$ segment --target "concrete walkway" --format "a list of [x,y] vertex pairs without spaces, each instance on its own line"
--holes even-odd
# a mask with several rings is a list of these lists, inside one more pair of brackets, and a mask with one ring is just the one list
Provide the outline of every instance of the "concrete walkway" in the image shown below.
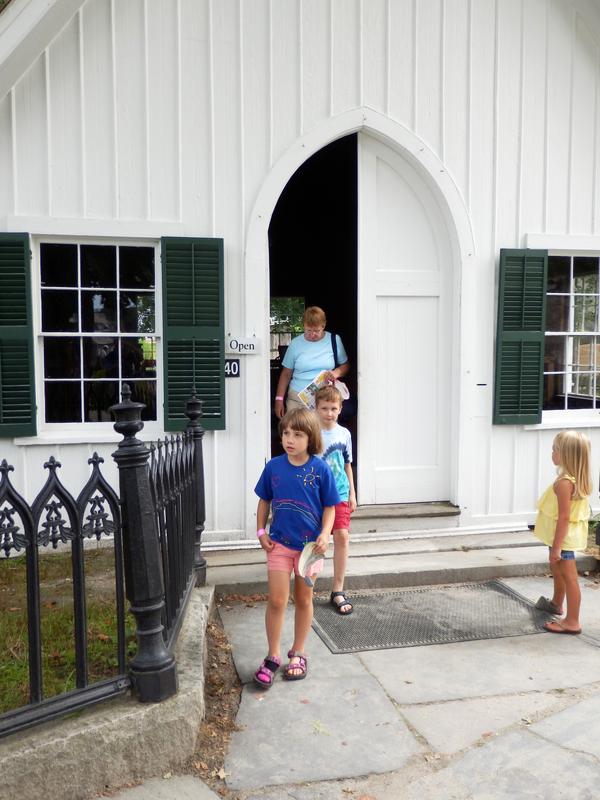
[[[292,683],[279,679],[267,693],[253,686],[252,675],[265,652],[264,603],[223,605],[219,611],[233,647],[233,655],[244,686],[238,717],[239,730],[233,735],[225,766],[228,797],[245,800],[514,800],[525,798],[579,800],[598,797],[600,782],[600,583],[581,577],[583,636],[558,636],[544,633],[501,639],[367,652],[351,655],[332,655],[313,631],[308,644],[309,674],[306,680]],[[196,778],[185,777],[149,784],[117,795],[118,800],[206,800],[217,796]],[[545,577],[504,578],[506,584],[532,600],[551,593],[551,581]],[[283,642],[292,642],[292,610],[290,606]]]

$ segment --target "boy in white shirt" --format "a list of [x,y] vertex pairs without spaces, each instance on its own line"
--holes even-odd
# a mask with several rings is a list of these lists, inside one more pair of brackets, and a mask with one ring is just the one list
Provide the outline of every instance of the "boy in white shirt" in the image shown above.
[[352,613],[353,607],[343,590],[345,573],[349,550],[349,538],[350,516],[357,506],[352,467],[352,444],[350,431],[337,423],[342,406],[342,397],[338,389],[330,384],[318,390],[315,396],[316,410],[320,423],[323,442],[323,451],[320,455],[328,464],[332,471],[341,502],[335,506],[335,518],[333,526],[334,552],[334,566],[333,589],[330,596],[330,603],[340,615],[348,615]]

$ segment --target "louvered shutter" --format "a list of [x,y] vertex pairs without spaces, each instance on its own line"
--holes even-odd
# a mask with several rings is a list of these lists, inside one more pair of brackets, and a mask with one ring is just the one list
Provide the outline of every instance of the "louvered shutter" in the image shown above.
[[544,347],[547,270],[547,250],[500,250],[500,263],[494,406],[493,424],[533,424],[541,422],[542,411]]
[[36,435],[36,414],[33,357],[29,235],[24,233],[0,233],[0,437]]
[[186,426],[185,405],[195,387],[202,402],[203,415],[201,422],[205,429],[225,429],[224,367],[223,239],[163,238],[161,243],[163,279],[163,314],[165,397],[165,430],[174,431],[183,430]]

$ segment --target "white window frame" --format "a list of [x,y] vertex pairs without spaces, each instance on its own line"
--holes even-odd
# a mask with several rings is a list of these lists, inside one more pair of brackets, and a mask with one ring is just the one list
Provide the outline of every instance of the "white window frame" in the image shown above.
[[[155,439],[163,434],[163,408],[164,394],[163,390],[162,311],[162,276],[160,242],[158,238],[147,238],[74,236],[32,235],[31,281],[34,353],[35,388],[37,409],[37,437],[30,437],[33,444],[37,440],[50,440],[55,443],[64,442],[92,442],[115,441],[113,422],[88,422],[48,423],[45,419],[45,389],[43,347],[44,338],[51,334],[42,332],[42,321],[41,302],[42,298],[40,246],[46,243],[80,245],[138,246],[153,247],[155,254],[155,330],[157,363],[156,368],[156,420],[144,421],[144,428],[141,434],[142,439]],[[28,444],[23,438],[18,443]]]
[[[584,236],[529,234],[525,238],[525,246],[529,249],[544,249],[548,251],[548,256],[584,257],[589,256],[600,259],[600,236]],[[529,425],[523,427],[528,430],[564,428],[566,426],[576,428],[595,428],[600,427],[600,408],[594,409],[558,409],[542,411],[542,422],[536,425]],[[585,331],[580,334],[585,336]]]

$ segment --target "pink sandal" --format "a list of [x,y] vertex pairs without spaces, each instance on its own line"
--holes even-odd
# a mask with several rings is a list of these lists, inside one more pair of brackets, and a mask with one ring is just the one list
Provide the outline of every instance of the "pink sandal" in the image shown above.
[[281,665],[280,659],[276,656],[267,655],[257,670],[254,675],[254,682],[263,689],[268,689],[273,685],[275,674]]
[[[308,670],[307,657],[299,651],[290,650],[287,655],[289,659],[296,657],[300,660],[296,663],[291,663],[291,661],[285,666],[283,677],[287,680],[301,680],[305,678]],[[301,670],[300,674],[292,674],[296,670]]]

